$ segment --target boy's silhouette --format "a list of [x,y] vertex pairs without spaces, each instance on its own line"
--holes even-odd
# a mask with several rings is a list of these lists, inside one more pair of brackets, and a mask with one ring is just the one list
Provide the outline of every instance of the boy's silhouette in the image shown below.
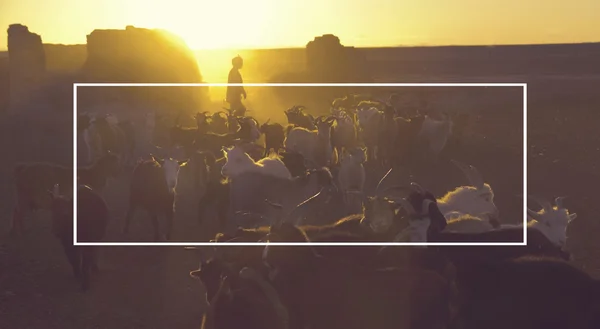
[[[242,97],[246,100],[246,93],[245,89],[241,86],[228,86],[226,94],[226,100],[230,105],[230,109],[233,110],[236,116],[244,116],[246,109],[242,102]],[[232,68],[229,73],[228,79],[228,83],[243,83],[242,77],[239,71],[243,66],[243,59],[238,55],[232,59]]]

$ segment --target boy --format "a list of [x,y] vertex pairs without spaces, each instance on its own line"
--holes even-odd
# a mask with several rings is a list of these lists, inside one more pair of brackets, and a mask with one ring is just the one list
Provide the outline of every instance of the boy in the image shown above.
[[[246,100],[246,93],[245,89],[241,86],[228,86],[226,94],[226,101],[230,104],[230,108],[234,111],[235,116],[244,116],[246,109],[242,102],[242,97]],[[232,59],[232,68],[229,73],[228,79],[228,83],[243,83],[242,77],[239,71],[243,66],[243,59],[238,55]]]

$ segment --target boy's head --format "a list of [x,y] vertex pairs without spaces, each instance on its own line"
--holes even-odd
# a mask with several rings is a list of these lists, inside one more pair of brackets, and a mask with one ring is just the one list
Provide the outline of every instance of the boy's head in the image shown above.
[[238,55],[232,59],[232,63],[233,67],[237,69],[241,69],[243,66],[243,59]]

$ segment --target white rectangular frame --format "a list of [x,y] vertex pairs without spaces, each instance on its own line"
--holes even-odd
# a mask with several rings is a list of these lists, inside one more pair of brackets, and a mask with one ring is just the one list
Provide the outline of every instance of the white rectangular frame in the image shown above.
[[[527,196],[527,83],[241,83],[152,83],[73,83],[73,189],[77,191],[77,87],[197,87],[202,86],[211,87],[243,86],[248,87],[519,87],[523,88],[523,195]],[[204,246],[264,246],[268,245],[305,246],[329,246],[333,245],[346,246],[523,246],[527,245],[527,202],[525,197],[523,207],[523,242],[425,242],[311,242],[307,243],[289,242],[203,242],[77,242],[77,193],[73,193],[73,205],[74,221],[73,240],[75,246]]]

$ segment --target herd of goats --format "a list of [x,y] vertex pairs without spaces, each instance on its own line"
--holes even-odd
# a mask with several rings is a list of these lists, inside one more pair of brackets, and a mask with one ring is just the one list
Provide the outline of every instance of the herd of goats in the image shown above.
[[[234,112],[196,113],[197,128],[166,124],[166,117],[147,113],[145,127],[149,147],[169,153],[162,157],[147,151],[145,159],[135,160],[134,149],[139,146],[132,122],[118,120],[113,114],[79,114],[77,126],[85,143],[89,165],[77,167],[77,237],[80,242],[101,242],[104,238],[110,212],[101,194],[109,179],[133,166],[123,233],[127,234],[136,210],[145,210],[152,219],[155,240],[172,239],[178,171],[185,165],[196,188],[205,188],[198,201],[198,219],[213,218],[218,227],[214,248],[186,247],[201,258],[200,268],[189,274],[203,283],[208,307],[202,318],[202,328],[344,329],[387,328],[436,329],[504,329],[513,328],[600,329],[600,282],[569,263],[570,255],[565,246],[567,227],[578,216],[565,208],[561,196],[552,203],[537,196],[527,196],[541,206],[540,211],[528,210],[528,226],[503,224],[494,201],[494,192],[474,166],[451,160],[470,181],[438,198],[417,183],[398,185],[388,183],[392,168],[437,160],[442,150],[450,144],[460,144],[466,118],[442,113],[406,113],[388,103],[354,94],[333,101],[330,114],[315,118],[299,105],[285,111],[289,125],[267,122],[261,125],[251,116],[236,116]],[[52,227],[85,291],[90,287],[90,274],[97,269],[95,247],[73,247],[72,168],[46,163],[19,163],[14,171],[17,199],[13,215],[13,233],[21,234],[25,212],[44,208],[52,211]],[[426,246],[269,246],[269,242],[309,242],[431,242]],[[524,229],[528,233],[526,246],[439,246],[435,242],[522,242]],[[386,171],[373,192],[365,191],[365,181],[371,173],[369,162]],[[267,242],[266,246],[219,246],[219,242]],[[174,148],[184,153],[183,158],[172,155]],[[256,143],[264,134],[264,146]],[[161,230],[160,217],[166,225]]]

